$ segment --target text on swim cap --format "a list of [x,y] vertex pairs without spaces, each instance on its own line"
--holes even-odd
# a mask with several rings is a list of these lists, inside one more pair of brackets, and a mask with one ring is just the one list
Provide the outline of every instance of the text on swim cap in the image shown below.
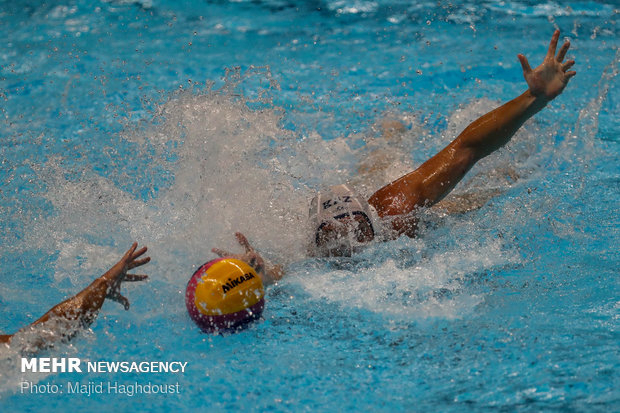
[[[327,199],[329,200],[323,202],[322,205],[324,210],[332,207],[341,203],[352,203],[353,201],[352,197],[348,195],[345,195],[338,197],[335,199]],[[338,209],[342,209],[342,206],[338,208]]]
[[229,278],[227,283],[223,284],[222,286],[223,292],[224,294],[246,281],[250,280],[251,279],[255,276],[251,273],[247,273],[235,279],[233,279]]

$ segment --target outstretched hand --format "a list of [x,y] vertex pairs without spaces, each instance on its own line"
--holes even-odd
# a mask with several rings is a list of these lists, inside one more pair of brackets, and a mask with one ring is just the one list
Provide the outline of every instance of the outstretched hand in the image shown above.
[[246,237],[241,232],[236,232],[235,235],[239,243],[245,250],[245,252],[241,254],[235,254],[228,251],[217,248],[213,248],[211,251],[221,257],[228,257],[238,259],[247,263],[253,268],[260,277],[265,285],[271,284],[283,278],[284,272],[282,265],[274,265],[264,260],[260,254],[253,248]]
[[[129,301],[121,295],[120,290],[122,281],[141,281],[147,279],[148,275],[127,274],[128,270],[144,265],[150,261],[150,257],[139,258],[148,250],[145,246],[136,251],[138,244],[134,242],[131,247],[118,262],[103,275],[95,280],[91,284],[74,296],[56,305],[33,323],[21,329],[20,332],[32,331],[35,340],[28,344],[32,350],[27,351],[34,351],[54,346],[54,341],[69,339],[77,333],[76,327],[86,328],[93,323],[106,297],[122,304],[127,311],[129,307]],[[10,343],[14,335],[0,335],[0,343]],[[75,325],[74,321],[79,321],[79,325]],[[55,321],[51,324],[47,323],[51,320]]]
[[571,43],[567,40],[562,46],[556,56],[555,54],[560,34],[560,30],[556,30],[551,39],[547,54],[542,64],[534,69],[531,68],[527,59],[523,54],[519,54],[518,57],[522,66],[525,79],[529,87],[530,92],[535,96],[550,101],[562,93],[568,82],[576,73],[575,71],[566,71],[575,64],[574,60],[563,61]]
[[245,252],[241,254],[235,254],[228,251],[213,247],[212,252],[221,257],[231,257],[245,262],[251,266],[261,277],[265,270],[265,264],[264,260],[261,256],[251,245],[246,237],[241,232],[236,232],[235,236],[240,245],[245,248]]
[[150,261],[150,257],[139,258],[147,251],[147,247],[143,247],[136,251],[138,244],[134,242],[130,249],[124,255],[117,264],[116,264],[101,277],[106,280],[108,285],[106,297],[123,305],[126,311],[130,305],[128,299],[120,294],[121,282],[126,281],[133,282],[138,281],[142,281],[148,278],[148,275],[127,274],[127,271],[145,264]]

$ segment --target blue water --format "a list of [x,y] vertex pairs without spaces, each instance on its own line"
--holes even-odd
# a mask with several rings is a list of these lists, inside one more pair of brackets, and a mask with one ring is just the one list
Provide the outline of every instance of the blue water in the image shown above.
[[[279,411],[620,411],[619,348],[619,182],[618,5],[611,1],[422,2],[345,0],[329,1],[117,1],[0,1],[0,90],[2,123],[0,153],[0,331],[10,333],[36,319],[56,303],[82,289],[117,260],[133,240],[149,246],[148,283],[123,287],[132,307],[127,313],[116,302],[106,303],[94,326],[74,340],[42,355],[96,361],[181,361],[189,363],[184,374],[21,374],[16,350],[0,351],[0,401],[1,411],[134,410]],[[375,245],[351,259],[320,260],[305,258],[307,202],[315,189],[352,180],[367,194],[424,161],[451,140],[474,118],[526,90],[516,53],[525,53],[532,64],[540,63],[555,27],[571,40],[578,73],[564,93],[523,128],[506,148],[482,161],[455,190],[456,195],[497,193],[477,210],[453,216],[438,208],[422,212],[421,237]],[[198,266],[213,257],[211,247],[235,248],[234,231],[243,231],[268,258],[286,265],[288,277],[268,289],[263,319],[238,335],[204,336],[192,323],[184,307],[184,285]],[[179,384],[180,395],[115,395],[21,394],[18,384],[25,380],[43,384],[108,381]],[[377,176],[358,177],[358,165],[378,154],[388,158],[391,166]],[[398,119],[408,127],[399,140],[381,138],[382,120]]]

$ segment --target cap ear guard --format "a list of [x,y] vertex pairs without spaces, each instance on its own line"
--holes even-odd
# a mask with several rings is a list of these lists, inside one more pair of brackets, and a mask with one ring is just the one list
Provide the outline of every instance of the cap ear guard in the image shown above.
[[370,229],[372,232],[372,238],[376,237],[374,226],[372,220],[365,212],[359,211],[352,211],[334,217],[334,219],[338,220],[346,217],[350,217],[352,218],[356,216],[359,216],[363,218],[368,225]]

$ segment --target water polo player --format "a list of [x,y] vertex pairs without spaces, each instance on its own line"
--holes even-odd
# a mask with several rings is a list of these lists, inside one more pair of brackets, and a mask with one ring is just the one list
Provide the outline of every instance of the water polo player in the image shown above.
[[417,222],[415,212],[418,208],[432,206],[446,196],[473,166],[478,161],[506,144],[523,124],[562,92],[575,71],[568,71],[574,64],[573,59],[563,62],[570,45],[568,41],[556,52],[560,31],[556,30],[551,39],[547,54],[542,64],[534,69],[530,68],[527,58],[523,54],[518,55],[529,88],[523,94],[498,108],[484,115],[472,123],[450,144],[415,170],[378,190],[367,201],[343,184],[317,196],[311,203],[310,216],[316,232],[314,241],[318,255],[348,255],[357,248],[374,239],[393,239],[403,234],[415,237]]
[[118,302],[124,306],[125,310],[129,310],[129,300],[120,293],[121,283],[127,281],[142,281],[147,279],[148,275],[127,274],[128,270],[144,265],[150,261],[150,257],[142,257],[147,250],[146,246],[138,250],[135,242],[121,259],[104,274],[95,280],[87,287],[79,293],[55,306],[33,323],[21,329],[13,335],[0,335],[0,343],[11,344],[18,339],[20,347],[26,352],[32,352],[52,347],[56,342],[70,339],[81,329],[89,327],[94,321],[106,298]]
[[[562,92],[576,71],[567,71],[575,64],[574,60],[563,61],[571,43],[566,41],[556,55],[556,50],[560,33],[557,29],[551,39],[548,51],[541,65],[532,70],[524,54],[518,54],[528,88],[523,94],[474,121],[451,143],[415,170],[381,188],[366,200],[346,185],[339,185],[319,194],[311,201],[310,218],[313,229],[313,255],[324,256],[346,256],[374,240],[385,240],[394,239],[404,234],[412,237],[416,235],[417,221],[415,214],[417,209],[434,205],[447,195],[472,167],[478,161],[505,145],[522,125]],[[246,256],[256,259],[257,254],[246,242],[239,241],[246,247]]]

